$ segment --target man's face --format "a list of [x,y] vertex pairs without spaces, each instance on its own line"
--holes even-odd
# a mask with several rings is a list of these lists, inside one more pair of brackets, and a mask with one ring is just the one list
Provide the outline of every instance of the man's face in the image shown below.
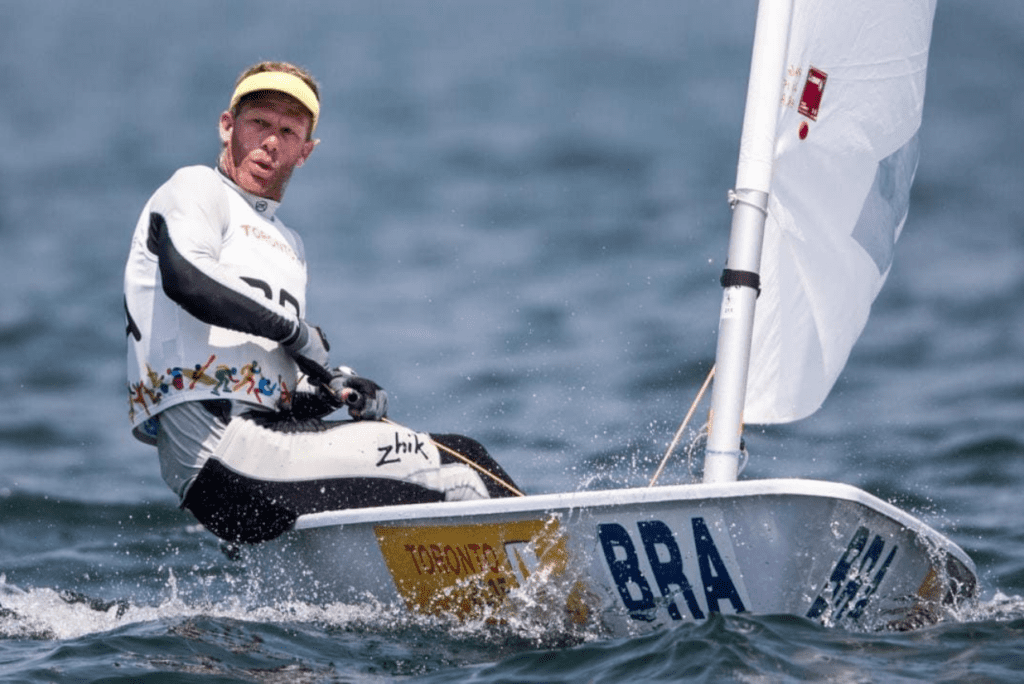
[[294,168],[302,165],[317,143],[306,139],[312,119],[307,110],[289,95],[267,91],[243,103],[236,116],[226,111],[220,117],[220,133],[222,142],[227,146],[223,159],[224,172],[244,191],[280,202]]

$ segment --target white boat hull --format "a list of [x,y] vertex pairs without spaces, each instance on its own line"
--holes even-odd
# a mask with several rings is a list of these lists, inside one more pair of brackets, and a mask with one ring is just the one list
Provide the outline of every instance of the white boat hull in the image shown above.
[[786,479],[543,495],[520,498],[346,510],[302,516],[284,536],[244,551],[261,593],[275,599],[299,599],[319,603],[377,601],[421,613],[465,620],[509,618],[527,610],[572,626],[594,626],[613,635],[633,634],[719,613],[791,614],[838,626],[861,629],[914,627],[940,618],[943,606],[971,601],[976,595],[976,571],[970,558],[948,539],[911,516],[852,486],[817,481]]

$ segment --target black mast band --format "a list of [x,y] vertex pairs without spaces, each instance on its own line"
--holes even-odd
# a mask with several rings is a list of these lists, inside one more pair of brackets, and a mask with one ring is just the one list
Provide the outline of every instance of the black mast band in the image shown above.
[[760,278],[758,273],[728,269],[724,269],[720,281],[722,287],[725,288],[737,286],[749,287],[756,290],[759,296],[760,292]]

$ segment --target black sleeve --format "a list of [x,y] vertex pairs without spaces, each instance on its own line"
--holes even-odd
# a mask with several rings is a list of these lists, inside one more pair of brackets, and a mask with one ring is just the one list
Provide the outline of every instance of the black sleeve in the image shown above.
[[263,283],[246,279],[221,264],[220,255],[230,218],[230,207],[223,181],[213,169],[202,167],[189,167],[180,170],[156,192],[150,204],[149,227],[146,247],[158,261],[163,290],[167,296],[191,315],[205,323],[286,343],[293,341],[300,333],[299,311],[275,300],[259,287]]
[[280,342],[290,342],[300,331],[295,319],[290,319],[268,307],[266,298],[256,299],[226,285],[206,273],[182,255],[172,240],[165,217],[156,212],[151,212],[147,247],[157,257],[165,294],[193,316],[205,323],[264,337]]

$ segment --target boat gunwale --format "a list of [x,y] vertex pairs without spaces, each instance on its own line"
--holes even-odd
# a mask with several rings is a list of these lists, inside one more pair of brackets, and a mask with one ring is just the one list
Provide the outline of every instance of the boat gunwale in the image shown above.
[[721,483],[702,483],[607,490],[599,490],[531,495],[523,497],[397,505],[329,511],[301,515],[291,528],[297,531],[350,525],[408,523],[428,524],[443,519],[530,513],[547,515],[557,510],[606,509],[624,505],[657,504],[672,502],[714,501],[761,496],[795,496],[838,499],[862,505],[890,519],[918,535],[927,538],[955,557],[976,575],[976,567],[971,558],[952,540],[912,515],[852,485],[826,481],[797,478],[771,478]]

